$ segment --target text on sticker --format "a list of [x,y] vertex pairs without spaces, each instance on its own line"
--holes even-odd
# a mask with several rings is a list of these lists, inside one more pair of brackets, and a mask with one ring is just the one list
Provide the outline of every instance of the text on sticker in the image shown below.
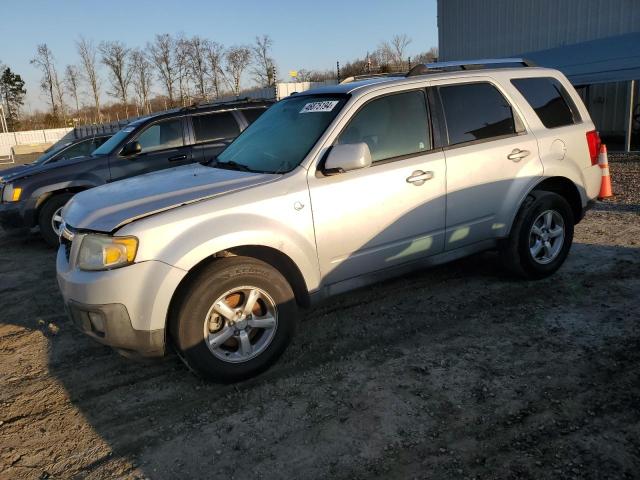
[[340,102],[336,100],[331,101],[324,101],[312,102],[308,103],[301,109],[299,113],[327,112],[332,111],[335,106]]

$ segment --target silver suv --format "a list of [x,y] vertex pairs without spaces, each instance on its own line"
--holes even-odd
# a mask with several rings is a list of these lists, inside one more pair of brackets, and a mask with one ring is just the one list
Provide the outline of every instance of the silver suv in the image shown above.
[[58,281],[71,318],[80,329],[97,340],[128,354],[159,357],[172,345],[192,370],[219,381],[234,381],[261,372],[281,354],[295,332],[299,309],[327,297],[422,267],[447,262],[482,250],[498,249],[506,266],[519,277],[534,279],[548,276],[562,265],[571,246],[574,227],[598,193],[601,173],[596,163],[600,140],[586,109],[566,77],[554,70],[532,67],[521,59],[422,65],[401,76],[366,79],[294,94],[271,107],[221,154],[197,164],[157,172],[104,186],[76,195],[63,211],[64,226],[57,258]]

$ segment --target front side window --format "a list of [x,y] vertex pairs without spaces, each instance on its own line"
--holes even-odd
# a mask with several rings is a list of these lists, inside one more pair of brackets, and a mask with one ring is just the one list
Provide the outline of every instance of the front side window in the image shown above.
[[73,146],[63,152],[60,158],[64,158],[68,159],[80,156],[88,155],[98,147],[95,144],[93,139],[89,139]]
[[439,87],[449,139],[449,144],[453,145],[472,141],[483,140],[516,134],[516,127],[511,106],[499,91],[488,82],[454,85]]
[[369,146],[373,163],[401,156],[420,153],[431,149],[425,93],[420,90],[384,96],[369,102],[355,115],[346,128],[339,136],[337,143],[342,144],[365,142]]
[[114,153],[118,149],[122,148],[123,141],[135,131],[139,123],[141,120],[129,124],[125,127],[117,132],[92,152],[92,155],[97,156],[108,155]]
[[180,118],[161,121],[150,126],[141,133],[136,140],[142,148],[142,153],[146,153],[159,150],[180,147],[184,145],[182,127],[182,122]]
[[218,158],[215,164],[224,164],[228,167],[236,164],[254,171],[277,173],[288,172],[301,163],[344,105],[347,97],[340,95],[295,95],[282,100],[268,109],[235,140]]
[[513,79],[511,82],[525,98],[530,105],[534,110],[543,124],[547,128],[552,128],[575,124],[577,113],[575,106],[562,86],[556,79],[550,78],[539,77],[537,78],[527,78]]
[[200,115],[194,115],[192,118],[196,142],[199,143],[218,140],[235,138],[240,132],[238,125],[232,113],[227,111]]

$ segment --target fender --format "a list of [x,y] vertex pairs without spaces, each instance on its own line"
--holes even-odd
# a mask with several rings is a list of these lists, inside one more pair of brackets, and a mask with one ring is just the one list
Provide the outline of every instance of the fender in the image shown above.
[[[245,191],[199,203],[184,205],[161,214],[144,218],[126,225],[117,231],[117,235],[136,235],[139,239],[139,249],[135,261],[158,260],[185,271],[191,270],[201,262],[221,252],[241,247],[254,246],[269,247],[283,253],[296,265],[303,277],[308,291],[316,290],[321,282],[311,212],[310,208],[295,209],[293,204],[300,202],[309,205],[307,183],[302,183],[300,188],[267,198],[268,192],[275,193],[276,186],[272,184],[256,187],[249,192]],[[245,203],[239,197],[251,197],[253,201]],[[262,190],[265,196],[255,194]]]
[[44,186],[37,189],[32,192],[31,196],[38,199],[38,203],[41,203],[40,198],[45,195],[70,189],[80,189],[84,190],[96,187],[104,183],[97,184],[94,182],[90,182],[86,180],[72,180],[70,181],[60,182]]
[[[575,176],[572,178],[561,175],[550,175],[548,176],[540,177],[537,181],[533,182],[530,188],[528,188],[519,200],[517,209],[512,212],[510,216],[504,232],[505,233],[498,238],[503,238],[509,235],[516,216],[528,195],[546,180],[553,178],[556,179],[565,179],[570,181],[580,195],[581,203],[581,207],[584,209],[588,203],[584,200],[586,197],[585,189],[575,182]],[[575,221],[579,221],[578,217]]]

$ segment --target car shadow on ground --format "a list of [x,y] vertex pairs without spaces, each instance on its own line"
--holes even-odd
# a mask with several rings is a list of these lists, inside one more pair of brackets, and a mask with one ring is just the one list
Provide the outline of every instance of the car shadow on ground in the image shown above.
[[[638,431],[639,340],[637,324],[639,261],[637,248],[576,244],[566,264],[556,275],[538,282],[515,281],[500,270],[495,253],[488,252],[332,298],[306,312],[295,341],[275,366],[257,378],[234,385],[213,385],[193,376],[173,354],[161,362],[142,364],[126,359],[77,332],[66,319],[55,281],[54,252],[32,236],[25,241],[12,238],[0,240],[2,323],[24,330],[39,330],[48,338],[47,371],[66,392],[66,397],[109,448],[95,452],[83,443],[82,435],[64,440],[78,443],[83,455],[53,474],[103,477],[112,475],[157,478],[232,476],[236,478],[280,476],[284,471],[295,478],[409,477],[424,474],[425,468],[435,476],[548,476],[553,472],[606,472],[616,477],[634,471],[633,436]],[[613,441],[620,454],[613,457],[607,446]]]

